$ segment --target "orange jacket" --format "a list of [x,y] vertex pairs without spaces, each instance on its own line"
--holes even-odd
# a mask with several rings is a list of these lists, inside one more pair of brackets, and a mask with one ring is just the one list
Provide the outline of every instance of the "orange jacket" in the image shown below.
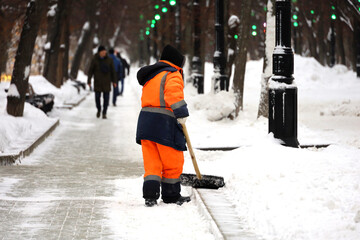
[[141,99],[142,111],[140,112],[137,131],[137,141],[139,144],[141,140],[149,140],[168,146],[172,147],[178,150],[186,150],[185,141],[181,126],[177,123],[176,118],[186,117],[189,115],[186,102],[184,100],[184,91],[183,93],[184,83],[182,73],[182,69],[171,63],[170,62],[161,60],[161,61],[153,65],[147,66],[139,70],[138,75],[139,82],[143,87],[142,95]]
[[[143,109],[145,107],[161,107],[166,109],[173,112],[173,107],[175,110],[177,105],[185,104],[184,99],[184,95],[183,91],[184,87],[184,83],[182,75],[180,72],[182,69],[171,63],[166,61],[160,61],[168,64],[179,71],[171,72],[163,71],[158,74],[152,79],[145,84],[143,88],[141,100]],[[162,78],[166,75],[165,79]]]

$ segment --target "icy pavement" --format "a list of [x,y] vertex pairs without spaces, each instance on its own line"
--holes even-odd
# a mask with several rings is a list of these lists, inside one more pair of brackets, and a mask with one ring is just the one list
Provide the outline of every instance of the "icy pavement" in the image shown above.
[[135,142],[136,121],[139,109],[139,102],[138,97],[133,91],[125,92],[125,96],[118,99],[118,107],[109,106],[108,119],[104,120],[95,118],[96,111],[93,93],[78,107],[62,115],[60,125],[51,136],[27,158],[23,159],[21,164],[0,168],[0,239],[151,239],[215,239],[209,231],[208,222],[198,213],[195,201],[180,206],[174,205],[167,205],[161,202],[155,207],[146,209],[142,195],[142,173],[143,175],[141,148]]

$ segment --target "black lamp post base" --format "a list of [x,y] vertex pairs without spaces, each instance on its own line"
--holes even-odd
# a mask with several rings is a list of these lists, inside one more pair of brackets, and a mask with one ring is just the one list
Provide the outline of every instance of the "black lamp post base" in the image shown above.
[[275,138],[280,139],[284,142],[282,145],[292,147],[299,147],[299,143],[297,139],[297,86],[286,86],[288,87],[270,88],[269,91],[269,132],[273,133]]

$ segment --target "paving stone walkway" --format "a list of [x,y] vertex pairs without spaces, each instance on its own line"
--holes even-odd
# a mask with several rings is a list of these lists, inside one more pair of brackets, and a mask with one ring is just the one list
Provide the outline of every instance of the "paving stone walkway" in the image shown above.
[[114,239],[120,239],[113,233],[111,228],[102,223],[104,209],[107,203],[116,201],[113,193],[116,191],[114,184],[110,184],[110,180],[135,176],[143,175],[141,152],[132,138],[129,142],[128,136],[135,136],[136,121],[126,121],[135,119],[139,109],[127,109],[134,108],[136,99],[131,97],[125,101],[119,97],[118,107],[109,106],[108,119],[95,118],[96,110],[92,93],[83,104],[63,115],[60,125],[51,137],[37,149],[30,157],[23,159],[21,165],[0,167],[0,239],[105,239],[110,236]]

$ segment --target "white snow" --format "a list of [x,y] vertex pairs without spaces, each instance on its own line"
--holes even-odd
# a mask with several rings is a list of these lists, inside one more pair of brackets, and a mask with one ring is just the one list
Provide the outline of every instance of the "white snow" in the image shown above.
[[17,88],[15,84],[13,84],[15,83],[11,84],[8,90],[8,94],[6,94],[10,97],[13,97],[20,98],[20,95]]
[[[0,82],[0,154],[6,154],[4,155],[15,153],[25,149],[56,121],[60,113],[55,107],[60,107],[67,103],[74,103],[85,94],[85,91],[78,92],[71,81],[68,81],[59,89],[55,87],[42,76],[30,76],[29,81],[33,88],[36,94],[44,94],[51,93],[55,95],[55,103],[52,111],[49,115],[53,117],[50,118],[39,109],[25,102],[23,117],[15,117],[8,115],[6,110],[7,102],[6,96],[11,96],[20,97],[17,89],[15,85],[8,82]],[[85,76],[82,72],[78,72],[80,76]],[[8,89],[8,93],[6,94],[5,89]],[[84,77],[81,78],[86,81]]]
[[[323,149],[299,149],[283,147],[268,132],[267,118],[256,119],[259,98],[262,60],[247,63],[244,97],[244,110],[236,120],[225,119],[214,122],[208,117],[212,110],[207,107],[213,105],[221,107],[223,103],[217,98],[211,97],[209,79],[213,75],[211,63],[206,65],[205,95],[191,96],[192,86],[186,85],[186,100],[189,106],[190,116],[187,123],[194,147],[209,147],[242,146],[236,150],[229,152],[212,152],[196,151],[199,166],[203,173],[225,177],[226,187],[223,194],[235,204],[240,218],[245,220],[244,228],[259,235],[264,239],[360,239],[359,213],[360,209],[360,92],[360,82],[355,73],[340,65],[333,68],[323,67],[312,58],[305,58],[295,55],[295,79],[298,90],[298,138],[301,144],[310,144],[333,143],[330,147]],[[189,156],[185,162],[185,172],[194,172]],[[213,112],[219,113],[214,106]]]
[[[259,100],[263,60],[247,62],[244,96],[244,110],[235,121],[224,117],[233,109],[234,94],[230,92],[211,93],[212,63],[205,64],[205,95],[195,95],[196,90],[188,83],[185,88],[185,99],[188,104],[190,115],[187,121],[188,130],[194,147],[218,147],[241,146],[237,149],[229,152],[195,150],[201,173],[225,177],[226,186],[220,190],[224,195],[236,208],[236,212],[243,221],[243,228],[249,232],[253,232],[262,239],[288,239],[294,240],[317,239],[336,240],[340,239],[355,240],[360,239],[360,93],[360,82],[355,73],[340,65],[330,68],[321,66],[312,58],[305,58],[295,55],[295,65],[294,76],[298,90],[298,138],[301,144],[321,144],[332,143],[329,147],[321,149],[310,148],[304,149],[283,147],[268,131],[267,118],[256,119]],[[133,188],[140,192],[141,177],[121,179],[112,183],[119,191],[114,195],[123,202],[109,204],[107,209],[111,228],[126,239],[142,239],[147,237],[144,232],[163,232],[165,237],[173,233],[185,239],[212,239],[211,234],[205,229],[198,229],[200,224],[193,220],[199,214],[193,205],[182,208],[160,204],[155,208],[144,208],[142,198],[134,198]],[[40,111],[26,103],[24,118],[14,118],[6,114],[6,95],[2,89],[9,86],[1,82],[0,87],[0,151],[6,151],[19,135],[30,135],[34,128],[45,128],[45,123],[49,123],[50,119]],[[37,93],[53,92],[63,102],[70,94],[72,86],[65,86],[61,89],[56,89],[40,76],[31,76],[30,81]],[[126,83],[125,91],[134,90],[131,94],[135,94],[140,98],[141,88],[135,79],[137,69],[132,68]],[[185,161],[184,172],[194,172],[189,153],[185,151]],[[176,223],[173,228],[164,228],[162,218],[170,215]],[[2,179],[0,189],[11,189],[16,180]],[[192,228],[184,229],[180,224],[185,221],[191,223]],[[82,74],[80,78],[87,78]]]
[[90,29],[90,22],[89,21],[85,22],[85,24],[83,26],[83,30],[87,31],[88,30]]
[[240,22],[239,18],[235,15],[231,15],[229,18],[228,23],[229,28],[234,28],[240,24]]
[[30,68],[31,70],[30,66],[31,65],[27,66],[26,65],[24,72],[24,80],[25,80],[29,77],[30,73]]
[[51,42],[47,42],[44,47],[45,50],[49,50],[51,47]]
[[54,4],[54,5],[50,7],[50,9],[47,14],[48,17],[54,17],[56,13],[57,4]]
[[93,40],[93,44],[95,45],[99,44],[99,39],[96,35]]

